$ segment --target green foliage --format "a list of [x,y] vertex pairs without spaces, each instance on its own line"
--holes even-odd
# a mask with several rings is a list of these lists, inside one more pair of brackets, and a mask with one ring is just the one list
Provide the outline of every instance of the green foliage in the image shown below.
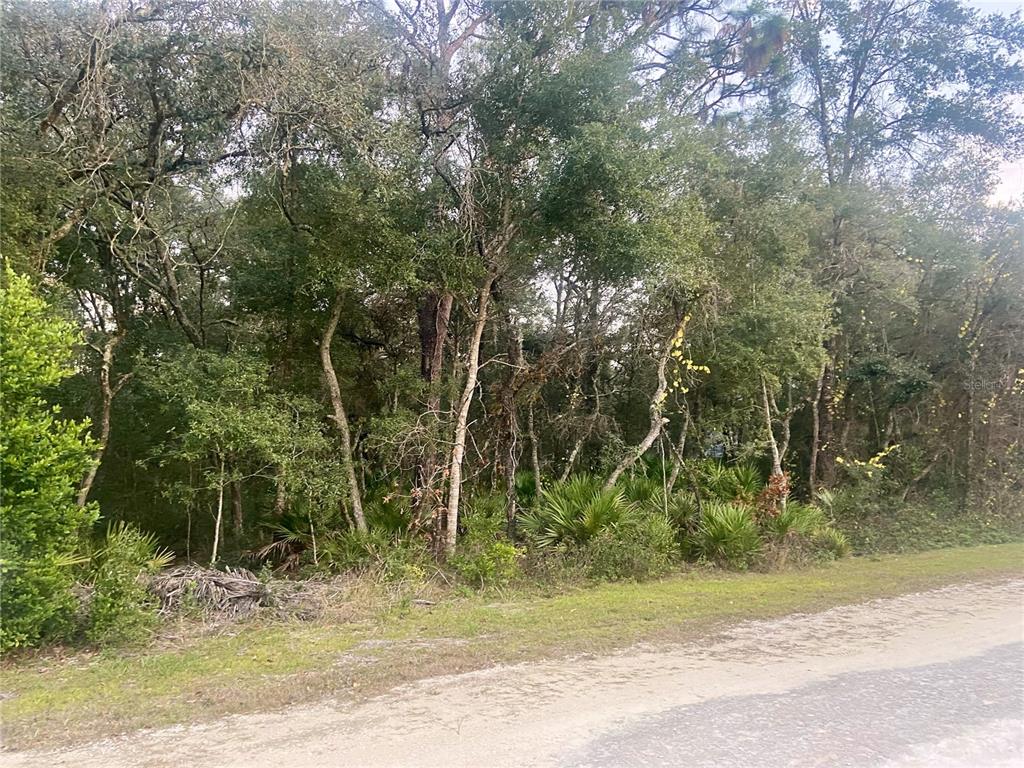
[[74,609],[72,566],[75,562],[80,532],[98,516],[95,507],[78,508],[74,502],[75,487],[91,463],[93,446],[85,434],[87,424],[61,418],[60,408],[47,403],[49,391],[71,373],[71,353],[78,336],[71,324],[54,313],[33,289],[29,280],[8,270],[3,274],[4,285],[0,291],[0,348],[3,356],[0,368],[0,393],[3,399],[0,417],[0,473],[4,488],[0,505],[0,574],[2,578],[3,603],[0,651],[31,644],[60,632]]
[[995,508],[961,509],[955,500],[936,494],[915,501],[901,502],[892,496],[880,497],[861,486],[855,486],[835,493],[834,519],[836,527],[848,536],[851,551],[856,554],[910,552],[949,547],[1004,543],[1024,539],[1024,512],[1018,502]]
[[[70,503],[93,449],[82,436],[88,413],[110,434],[91,493],[111,520],[129,520],[197,560],[212,550],[214,514],[224,509],[217,554],[225,559],[253,550],[280,566],[371,571],[389,580],[427,572],[430,553],[407,533],[428,534],[455,481],[462,491],[453,568],[474,584],[505,579],[514,556],[505,537],[505,502],[509,456],[544,473],[574,468],[597,475],[556,484],[519,470],[514,479],[528,561],[540,550],[599,556],[604,574],[640,573],[641,540],[660,541],[651,513],[668,517],[687,556],[745,564],[743,513],[756,519],[767,555],[816,555],[820,533],[835,516],[856,551],[995,540],[1016,534],[1024,468],[1019,416],[1024,374],[1019,369],[1024,211],[990,204],[995,167],[1024,139],[1024,119],[1006,106],[1021,89],[1024,19],[972,11],[959,1],[914,3],[708,4],[570,3],[446,1],[407,15],[393,3],[212,3],[164,3],[141,24],[107,19],[97,4],[8,0],[0,24],[12,51],[2,72],[4,96],[0,252],[74,312],[88,342],[69,366],[76,333],[43,309],[4,312],[2,565],[6,606],[0,648],[51,638],[68,614],[76,535],[95,515]],[[823,514],[795,505],[776,517],[760,471],[771,432],[796,494],[826,485],[838,495],[813,499]],[[662,483],[672,470],[666,436],[685,459],[678,492],[665,499]],[[350,535],[346,511],[361,492],[370,534]],[[422,35],[447,16],[449,46],[429,54]],[[603,491],[601,480],[626,457],[637,460],[615,490]],[[642,457],[634,453],[660,416],[669,420]],[[51,91],[85,63],[81,88]],[[705,16],[728,20],[728,45]],[[938,492],[949,504],[915,503]],[[665,342],[681,316],[686,330]]]
[[731,472],[726,465],[717,461],[709,460],[701,463],[698,469],[698,481],[701,487],[702,495],[723,501],[730,501],[733,496],[733,488]]
[[349,571],[367,574],[382,582],[419,582],[425,579],[434,561],[425,543],[420,540],[378,529],[371,529],[365,534],[355,530],[337,533],[325,538],[318,551],[318,562],[313,567],[320,570],[326,569],[332,572],[344,572]]
[[479,493],[468,500],[462,523],[464,529],[461,544],[455,555],[447,562],[463,580],[478,587],[505,585],[519,575],[521,553],[505,536],[506,521],[504,496],[496,493]]
[[848,538],[842,531],[830,526],[823,526],[813,533],[813,540],[815,545],[834,559],[838,559],[848,556],[851,551],[851,547]]
[[539,506],[521,517],[521,528],[530,540],[540,547],[551,547],[561,544],[586,542],[606,527],[616,524],[634,509],[622,491],[616,488],[603,490],[599,479],[586,475],[577,475],[545,489]]
[[146,577],[169,565],[174,554],[160,549],[154,535],[141,533],[136,527],[122,522],[109,527],[101,547],[92,557],[87,578],[91,590],[84,633],[88,642],[100,646],[143,639],[155,622],[158,602],[147,588]]
[[621,480],[618,485],[626,499],[633,504],[654,504],[662,497],[663,491],[662,481],[658,478],[637,474]]
[[735,498],[746,503],[752,503],[764,487],[765,483],[759,469],[751,464],[739,464],[730,469],[732,492]]
[[510,542],[497,540],[483,546],[477,545],[476,547],[464,545],[448,562],[462,579],[481,588],[488,586],[508,583],[520,573],[519,562],[521,552]]
[[738,464],[731,467],[717,461],[708,460],[701,463],[698,468],[698,478],[703,494],[722,501],[736,501],[749,504],[753,502],[764,486],[764,481],[759,469],[752,464]]
[[669,519],[676,529],[683,540],[695,534],[700,522],[700,509],[697,498],[691,491],[677,491],[671,495],[667,506]]
[[533,472],[523,471],[517,471],[515,478],[515,482],[516,494],[518,502],[523,508],[530,508],[534,506],[538,500],[537,491],[536,477]]
[[746,568],[761,548],[761,539],[756,522],[749,508],[739,505],[718,501],[709,501],[703,503],[703,514],[693,544],[694,552],[704,560],[736,568]]
[[768,534],[775,539],[780,541],[792,536],[811,537],[826,525],[822,511],[815,506],[794,501],[790,501],[775,515],[766,516],[762,526]]
[[626,517],[616,524],[603,529],[585,544],[581,554],[586,563],[587,571],[592,578],[611,581],[630,580],[643,580],[657,577],[668,573],[679,559],[679,548],[674,527],[661,513],[638,513]]
[[830,525],[822,509],[814,505],[791,500],[775,514],[765,516],[761,521],[762,528],[767,537],[764,564],[777,567],[784,565],[794,556],[799,563],[811,560],[832,560],[847,556],[850,551],[848,540],[842,532]]

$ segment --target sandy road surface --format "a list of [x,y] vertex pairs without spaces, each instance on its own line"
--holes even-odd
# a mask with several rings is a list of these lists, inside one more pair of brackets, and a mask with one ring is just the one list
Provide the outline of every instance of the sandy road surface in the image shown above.
[[0,757],[2,766],[90,768],[212,766],[223,768],[325,768],[329,766],[797,766],[964,767],[1024,765],[1024,580],[982,585],[964,585],[775,620],[743,623],[706,642],[665,649],[635,649],[612,656],[532,663],[422,681],[361,704],[324,703],[271,713],[226,718],[206,725],[156,730],[58,752],[9,753]]

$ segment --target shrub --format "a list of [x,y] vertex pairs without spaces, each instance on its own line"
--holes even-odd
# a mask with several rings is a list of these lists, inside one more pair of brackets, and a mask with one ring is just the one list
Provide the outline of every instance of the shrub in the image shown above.
[[824,526],[817,531],[814,535],[814,541],[820,550],[835,559],[837,559],[848,556],[851,548],[848,539],[844,533],[833,527],[829,526]]
[[765,486],[760,470],[752,464],[741,464],[729,469],[728,483],[733,497],[746,503],[752,503]]
[[631,514],[616,524],[605,528],[587,543],[583,555],[586,559],[588,576],[605,580],[642,580],[663,575],[671,569],[679,555],[675,529],[662,514],[652,513]]
[[1024,514],[1018,501],[998,510],[983,508],[960,509],[955,499],[935,493],[920,499],[901,503],[890,495],[866,494],[858,488],[835,492],[834,525],[848,536],[852,551],[857,553],[918,551],[945,547],[1003,543],[1024,538]]
[[821,510],[815,506],[794,501],[790,501],[777,515],[766,517],[762,523],[766,533],[775,539],[780,541],[793,536],[810,537],[825,525],[825,519]]
[[478,494],[468,500],[461,521],[464,530],[456,554],[450,558],[449,564],[463,580],[480,587],[507,583],[519,574],[520,551],[505,538],[506,514],[506,499],[502,494]]
[[170,552],[158,549],[155,537],[141,532],[135,527],[122,522],[108,528],[103,545],[93,556],[89,570],[89,582],[92,590],[84,633],[88,642],[99,645],[140,640],[155,622],[158,600],[148,591],[146,580],[148,576],[167,566],[174,557]]
[[467,552],[464,547],[450,559],[449,563],[459,576],[466,581],[482,588],[490,585],[507,583],[518,575],[520,554],[514,545],[506,541],[494,541],[483,547],[474,547]]
[[397,494],[390,494],[380,495],[379,490],[370,499],[364,499],[364,513],[367,524],[370,528],[387,531],[391,533],[402,533],[408,529],[412,518],[408,503],[406,498]]
[[618,522],[633,509],[620,489],[603,490],[598,480],[586,475],[579,475],[557,484],[543,492],[541,504],[535,509],[523,515],[520,520],[522,530],[537,546],[548,547],[570,543],[580,544],[589,540],[603,529]]
[[3,354],[0,377],[3,405],[0,411],[0,476],[4,485],[0,510],[0,578],[2,582],[2,619],[0,623],[0,651],[33,644],[64,629],[71,620],[76,602],[72,591],[79,532],[96,519],[95,507],[78,508],[74,500],[75,488],[92,461],[92,443],[84,434],[87,424],[61,419],[58,407],[47,404],[44,393],[73,372],[69,364],[77,334],[71,324],[56,316],[33,289],[29,280],[8,270],[3,274],[4,286],[0,288],[0,348]]
[[667,506],[669,519],[681,535],[689,535],[695,532],[700,521],[700,507],[696,496],[688,491],[678,491],[670,496]]
[[404,581],[420,581],[424,579],[432,562],[431,554],[425,542],[408,536],[379,529],[372,529],[365,534],[353,529],[326,537],[319,553],[320,567],[335,571],[353,571],[372,575],[376,579],[387,582]]
[[634,475],[620,482],[619,486],[628,501],[635,504],[641,504],[660,505],[663,494],[663,485],[661,480],[639,475]]
[[490,541],[503,534],[507,524],[506,509],[507,500],[503,494],[495,493],[479,493],[473,495],[466,501],[463,512],[460,516],[460,525],[462,529],[461,541],[470,543]]
[[745,507],[719,501],[703,502],[703,512],[693,544],[694,552],[704,560],[740,568],[746,567],[754,555],[759,551],[761,544],[758,528],[749,509]]
[[702,490],[702,496],[709,497],[723,501],[730,501],[733,497],[733,478],[729,470],[724,464],[713,460],[708,460],[701,463],[698,468],[697,478]]
[[537,501],[537,488],[536,477],[532,471],[517,471],[515,477],[515,487],[518,501],[521,507],[526,508],[533,507]]

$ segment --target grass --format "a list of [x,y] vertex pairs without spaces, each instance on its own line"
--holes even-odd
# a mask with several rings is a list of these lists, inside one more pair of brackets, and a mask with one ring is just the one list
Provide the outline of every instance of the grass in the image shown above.
[[0,674],[0,713],[8,747],[49,746],[108,736],[134,729],[200,721],[224,714],[265,710],[329,695],[342,699],[370,695],[411,680],[523,660],[585,652],[606,652],[639,642],[666,643],[695,639],[737,619],[770,617],[914,591],[959,581],[995,579],[1024,573],[1024,543],[844,560],[831,565],[770,574],[688,573],[645,584],[610,584],[545,596],[534,593],[480,594],[423,607],[407,601],[358,621],[249,623],[232,625],[229,633],[186,640],[175,647],[57,658],[53,654],[10,660]]

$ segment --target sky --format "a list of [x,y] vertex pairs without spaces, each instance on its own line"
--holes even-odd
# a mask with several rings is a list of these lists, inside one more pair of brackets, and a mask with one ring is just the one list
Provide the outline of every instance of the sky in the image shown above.
[[[1014,161],[1008,161],[1003,164],[1000,170],[1000,180],[991,197],[993,203],[1007,204],[1015,202],[1019,203],[1024,202],[1024,158],[1020,158]],[[967,0],[967,4],[987,13],[1001,13],[1008,14],[1018,11],[1024,11],[1024,0],[1012,2],[1007,0]]]

